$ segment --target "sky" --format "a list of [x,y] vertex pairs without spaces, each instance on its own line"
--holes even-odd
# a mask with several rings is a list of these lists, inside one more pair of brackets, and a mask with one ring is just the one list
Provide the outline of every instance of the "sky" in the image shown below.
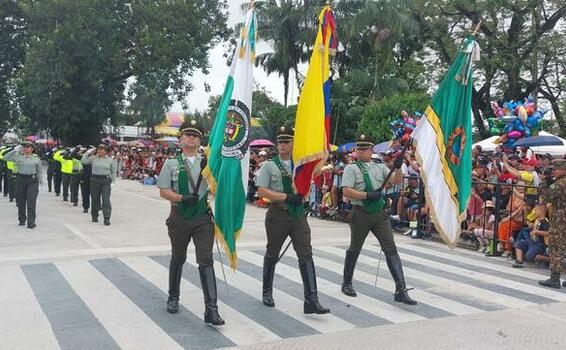
[[[229,72],[229,68],[226,64],[226,60],[223,56],[226,50],[226,43],[224,42],[219,44],[210,51],[209,56],[209,60],[210,66],[208,75],[198,72],[188,79],[193,86],[193,90],[187,97],[190,112],[207,110],[208,105],[208,100],[210,96],[222,95]],[[268,76],[261,67],[257,67],[254,71],[254,82],[265,89],[272,98],[282,103],[284,102],[284,95],[283,80],[275,72]],[[242,22],[245,14],[241,9],[241,5],[246,1],[238,0],[227,0],[229,6],[228,10],[229,14],[228,26],[233,29],[237,23]],[[295,83],[294,75],[290,79],[289,101],[296,101],[298,90]],[[271,51],[270,46],[264,42],[259,42],[256,55]],[[183,111],[182,107],[180,103],[175,103],[169,110],[177,113]],[[211,92],[206,92],[204,88],[205,83],[210,84]],[[258,28],[258,34],[261,40],[261,28]]]

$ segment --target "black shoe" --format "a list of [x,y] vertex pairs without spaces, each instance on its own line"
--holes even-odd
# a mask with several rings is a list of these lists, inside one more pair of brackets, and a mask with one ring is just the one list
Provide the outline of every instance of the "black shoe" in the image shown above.
[[97,217],[93,217],[92,220],[92,222],[97,223],[98,222],[98,218]]
[[169,296],[167,302],[167,311],[173,314],[178,312],[178,304],[180,293],[180,285],[182,274],[183,264],[176,264],[173,258],[171,258],[169,269],[169,290],[168,292]]
[[319,302],[318,297],[316,280],[316,276],[313,259],[310,260],[310,261],[302,263],[299,265],[304,287],[304,314],[326,314],[331,311],[327,308],[323,307]]
[[522,261],[520,261],[516,260],[512,266],[514,268],[522,268],[524,266],[524,262]]
[[167,301],[167,312],[173,314],[174,314],[178,313],[178,309],[179,307],[178,303],[179,303],[178,299],[173,299],[169,298]]
[[87,208],[85,209],[83,209],[83,213],[88,213],[89,211],[89,209]]
[[69,200],[67,198],[63,198],[63,201],[66,202]]
[[396,252],[395,254],[386,257],[386,262],[392,276],[395,282],[396,286],[396,290],[394,296],[394,301],[403,303],[409,305],[415,305],[418,303],[409,297],[407,291],[411,289],[407,289],[406,287],[401,261],[399,256]]
[[273,282],[277,258],[269,257],[264,257],[263,272],[263,277],[262,300],[264,305],[268,307],[273,307],[275,306],[272,294],[273,290],[272,285],[273,287]]
[[359,254],[357,254],[348,250],[346,254],[344,266],[343,279],[342,287],[341,289],[344,294],[351,297],[356,297],[357,295],[356,291],[353,289],[352,282],[353,275],[355,267]]
[[30,229],[34,229],[36,226],[36,224],[28,224],[27,228]]
[[562,284],[562,286],[566,288],[566,281],[563,281]]
[[199,266],[199,272],[204,299],[205,309],[204,322],[212,325],[217,326],[224,325],[225,321],[221,318],[218,312],[217,299],[216,279],[213,266]]
[[58,197],[60,196],[60,193],[56,193],[55,196]]
[[78,206],[78,203],[73,203],[74,208],[75,207]]
[[20,221],[19,224],[19,226],[25,226],[26,224],[26,222],[24,221]]
[[539,285],[556,289],[560,289],[561,288],[560,277],[560,273],[553,273],[555,272],[551,273],[551,278],[547,280],[543,280],[539,281],[538,282]]
[[110,224],[110,220],[109,218],[105,218],[104,220],[104,224],[105,226],[109,226]]
[[14,199],[10,199],[9,202],[14,202]]

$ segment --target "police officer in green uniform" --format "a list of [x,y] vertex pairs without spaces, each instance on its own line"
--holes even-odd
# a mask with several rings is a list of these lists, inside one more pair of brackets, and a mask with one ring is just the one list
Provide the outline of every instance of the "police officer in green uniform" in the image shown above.
[[16,186],[17,180],[17,175],[18,171],[17,166],[14,161],[9,160],[5,159],[6,161],[7,172],[8,178],[8,191],[9,201],[12,202],[16,199],[16,205],[17,203],[17,198],[15,195]]
[[[397,250],[385,205],[385,197],[380,190],[390,171],[385,165],[376,163],[371,160],[372,150],[374,143],[361,134],[357,142],[357,163],[347,165],[344,170],[341,185],[345,197],[350,198],[353,206],[351,222],[350,221],[351,237],[350,245],[345,258],[342,291],[347,296],[355,297],[356,293],[352,285],[352,279],[356,263],[366,238],[370,231],[375,235],[386,257],[386,263],[395,282],[396,288],[394,296],[394,301],[412,305],[418,304],[408,296],[401,261]],[[394,172],[389,181],[393,185],[401,183],[403,177],[400,170],[403,160],[401,156],[394,161]]]
[[[110,197],[111,193],[111,184],[115,181],[116,167],[114,160],[107,156],[107,146],[101,144],[95,149],[91,149],[82,156],[81,163],[84,165],[91,165],[91,182],[90,186],[92,203],[91,208],[91,212],[92,222],[98,222],[99,211],[102,209],[104,220],[104,225],[110,225],[111,207]],[[96,150],[96,155],[93,154]]]
[[184,123],[181,127],[180,141],[182,149],[182,153],[173,158],[167,159],[162,168],[157,184],[161,197],[171,202],[171,211],[166,223],[172,248],[172,254],[169,271],[169,294],[167,302],[167,312],[177,314],[183,265],[186,260],[187,248],[191,238],[195,244],[196,257],[204,299],[205,309],[204,322],[213,325],[222,325],[226,323],[218,314],[216,280],[214,271],[212,250],[214,239],[214,227],[208,203],[208,185],[203,179],[202,171],[206,165],[206,161],[198,152],[204,132],[194,121]]
[[69,190],[70,186],[71,178],[73,174],[73,163],[71,158],[71,154],[74,149],[69,149],[61,153],[60,153],[57,159],[61,164],[62,182],[62,187],[63,201],[69,201]]
[[0,147],[0,184],[3,184],[0,187],[4,197],[7,197],[9,192],[9,175],[8,171],[7,163],[4,159],[4,155],[13,149],[13,148],[14,147],[7,145]]
[[292,178],[293,168],[291,157],[294,137],[293,132],[282,127],[279,131],[277,137],[277,143],[278,155],[263,164],[256,180],[259,196],[268,199],[270,202],[265,221],[267,240],[266,252],[264,257],[262,299],[265,306],[274,307],[273,292],[273,282],[275,270],[275,266],[278,261],[281,249],[287,237],[290,236],[299,261],[299,266],[304,288],[304,314],[325,314],[331,311],[319,304],[315,269],[312,256],[311,237],[311,232],[305,215],[302,196],[294,191]]
[[72,162],[72,173],[70,176],[69,185],[70,199],[74,206],[78,206],[78,196],[81,177],[82,170],[81,157],[80,153],[81,151],[81,146],[79,145],[74,148],[70,154],[69,157]]
[[27,219],[27,227],[31,229],[36,228],[36,204],[39,188],[39,179],[41,172],[41,162],[38,156],[33,153],[33,145],[29,142],[23,142],[22,145],[15,148],[4,156],[5,160],[14,162],[18,170],[16,186],[16,192],[18,208],[18,218],[20,226],[24,226]]

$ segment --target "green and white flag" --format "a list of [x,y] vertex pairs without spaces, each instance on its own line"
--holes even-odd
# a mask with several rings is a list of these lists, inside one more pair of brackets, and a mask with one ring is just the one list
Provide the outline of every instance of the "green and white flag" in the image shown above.
[[241,231],[245,212],[249,165],[249,150],[252,101],[253,75],[257,34],[256,29],[257,23],[254,9],[250,8],[247,12],[244,25],[241,30],[239,42],[232,61],[231,70],[209,139],[207,150],[208,165],[204,171],[204,175],[215,198],[214,204],[215,224],[215,236],[222,243],[228,256],[232,269],[236,269],[237,261],[236,243]]
[[473,87],[473,62],[479,60],[479,47],[472,37],[465,40],[453,64],[441,83],[429,106],[419,121],[412,135],[417,144],[416,148],[417,158],[421,168],[421,175],[424,182],[426,198],[430,208],[431,216],[437,230],[448,245],[453,247],[455,240],[460,236],[461,222],[466,218],[466,208],[470,198],[472,161],[471,153],[472,135],[472,112],[471,103]]

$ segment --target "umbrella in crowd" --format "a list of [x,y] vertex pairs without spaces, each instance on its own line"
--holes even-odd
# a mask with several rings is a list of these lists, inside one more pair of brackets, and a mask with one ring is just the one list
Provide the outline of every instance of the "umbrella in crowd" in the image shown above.
[[380,153],[385,153],[390,147],[390,141],[386,141],[378,144],[374,145],[373,149],[373,153],[379,154]]
[[144,143],[140,140],[136,140],[128,142],[128,146],[133,147],[145,147]]
[[55,140],[51,139],[39,139],[34,142],[37,144],[39,144],[54,145],[58,143]]
[[256,140],[255,140],[250,143],[250,147],[270,147],[275,145],[269,140],[265,139],[258,139]]
[[162,137],[155,140],[157,142],[173,143],[177,143],[179,141],[177,137]]
[[525,137],[520,139],[514,143],[514,146],[519,147],[528,147],[549,146],[560,146],[564,145],[563,141],[557,137],[553,136],[546,136],[538,135],[540,136]]
[[339,146],[338,148],[338,152],[343,153],[347,153],[353,151],[356,147],[356,143],[354,142],[350,143],[347,143]]

